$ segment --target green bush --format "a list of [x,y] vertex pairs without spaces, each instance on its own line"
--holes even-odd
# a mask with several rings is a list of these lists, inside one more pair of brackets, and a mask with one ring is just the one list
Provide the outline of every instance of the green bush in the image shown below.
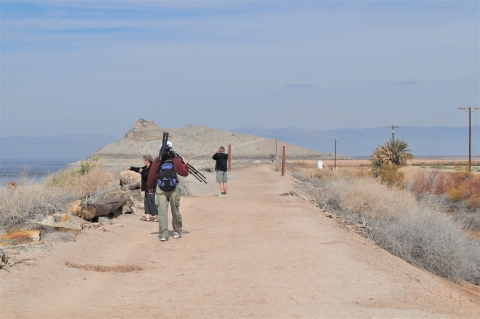
[[382,184],[385,184],[391,187],[394,186],[399,188],[403,187],[403,183],[405,175],[401,172],[399,172],[399,166],[394,166],[386,164],[383,164],[381,167],[377,168],[376,173],[380,178]]

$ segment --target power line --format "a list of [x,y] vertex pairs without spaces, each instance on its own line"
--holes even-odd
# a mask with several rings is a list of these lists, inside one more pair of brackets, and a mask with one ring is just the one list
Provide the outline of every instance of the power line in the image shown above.
[[377,148],[371,149],[367,149],[361,150],[363,149],[357,149],[349,146],[343,143],[342,143],[338,140],[337,139],[337,143],[341,144],[346,147],[350,149],[356,150],[359,151],[372,151],[376,149]]

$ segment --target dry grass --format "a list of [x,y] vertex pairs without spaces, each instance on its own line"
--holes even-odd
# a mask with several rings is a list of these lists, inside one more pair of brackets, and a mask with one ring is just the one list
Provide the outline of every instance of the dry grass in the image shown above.
[[44,185],[51,188],[53,186],[66,188],[74,192],[84,194],[94,192],[106,186],[107,184],[116,180],[112,173],[105,168],[105,162],[95,160],[89,161],[81,162],[79,166],[71,168],[66,170],[62,170],[50,176],[45,180]]
[[13,226],[21,224],[37,215],[41,215],[46,216],[62,210],[66,204],[76,199],[79,195],[68,190],[57,187],[52,187],[48,188],[42,185],[29,184],[25,182],[15,189],[0,189],[0,233]]
[[369,237],[379,244],[384,249],[414,265],[455,282],[468,281],[480,285],[480,241],[471,239],[461,228],[459,224],[454,222],[445,215],[429,209],[425,208],[416,211],[407,218],[403,217],[390,223],[377,222],[369,233]]
[[83,162],[80,166],[60,171],[47,177],[44,184],[35,184],[31,181],[26,179],[27,173],[20,177],[20,185],[15,189],[0,189],[0,233],[13,226],[25,223],[28,220],[38,215],[48,216],[54,213],[63,211],[66,204],[71,202],[76,199],[87,194],[94,196],[103,190],[107,184],[115,180],[112,173],[107,170],[102,162],[98,161],[93,161],[89,162]]
[[414,195],[408,191],[399,189],[390,189],[378,183],[378,181],[372,178],[360,178],[345,176],[343,178],[331,179],[328,185],[328,190],[324,195],[323,202],[329,207],[356,215],[365,216],[376,219],[393,219],[403,215],[407,215],[417,207],[417,202]]

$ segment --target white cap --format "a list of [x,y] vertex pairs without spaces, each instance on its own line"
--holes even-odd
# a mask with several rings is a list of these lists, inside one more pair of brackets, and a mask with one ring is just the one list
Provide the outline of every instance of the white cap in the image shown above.
[[[167,146],[169,147],[173,147],[173,146],[172,142],[168,141],[167,142]],[[160,148],[164,145],[160,144]]]

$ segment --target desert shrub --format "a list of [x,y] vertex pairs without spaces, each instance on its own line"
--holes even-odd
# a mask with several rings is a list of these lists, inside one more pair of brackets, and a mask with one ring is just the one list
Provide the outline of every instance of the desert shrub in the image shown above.
[[468,173],[456,173],[452,174],[453,178],[453,185],[447,192],[447,194],[451,200],[456,201],[466,201],[467,206],[480,207],[480,175],[475,175]]
[[480,213],[479,211],[475,211],[471,212],[465,210],[461,210],[451,214],[453,220],[459,223],[462,227],[462,229],[467,230],[480,230]]
[[438,194],[444,194],[453,186],[454,180],[449,177],[448,173],[443,172],[439,170],[425,171],[421,170],[423,171],[419,171],[412,181],[409,188],[417,194],[425,193]]
[[454,223],[449,217],[434,211],[426,209],[420,209],[408,216],[402,216],[392,222],[379,222],[368,232],[368,236],[380,246],[393,254],[418,267],[458,283],[461,279],[480,284],[480,242],[469,238],[458,223]]
[[75,192],[81,193],[83,194],[93,192],[106,186],[110,182],[116,181],[115,179],[110,171],[106,169],[105,165],[102,161],[98,161],[86,161],[80,163],[79,167],[74,167],[64,170],[62,170],[50,176],[45,180],[44,185],[48,187],[60,187],[67,188]]
[[351,170],[346,170],[348,173],[350,175],[357,178],[366,178],[371,177],[372,174],[370,169],[364,169],[354,168]]
[[450,199],[457,202],[464,201],[467,207],[480,208],[480,175],[476,175],[466,172],[462,172],[448,173],[437,170],[431,171],[419,171],[408,187],[417,194],[425,193],[438,194],[447,194]]
[[0,230],[8,228],[23,223],[39,214],[46,216],[54,213],[64,208],[65,204],[70,202],[78,198],[79,194],[57,187],[46,187],[42,185],[24,184],[14,189],[0,189]]
[[367,216],[371,218],[382,219],[390,219],[398,216],[407,214],[412,210],[416,208],[417,204],[415,197],[408,191],[397,189],[392,189],[380,184],[374,178],[357,178],[350,176],[337,176],[337,178],[324,178],[326,174],[322,174],[323,182],[323,187],[327,188],[319,200],[322,205],[336,211],[340,211],[360,216]]
[[348,176],[350,176],[350,174],[348,170],[335,170],[319,169],[315,168],[315,169],[304,170],[308,174],[304,176],[310,177],[322,184],[328,183],[334,180]]
[[399,171],[399,166],[394,166],[386,164],[383,164],[381,167],[377,168],[376,173],[380,179],[381,183],[389,186],[402,187],[403,187],[404,174],[403,173]]
[[298,174],[294,176],[324,190],[316,192],[315,201],[325,209],[338,215],[354,224],[363,223],[368,227],[363,228],[363,234],[391,253],[414,265],[455,282],[466,280],[480,285],[480,241],[469,238],[463,230],[467,228],[467,221],[473,228],[480,219],[471,214],[468,218],[460,216],[455,220],[443,212],[449,209],[450,200],[445,194],[437,194],[421,193],[418,202],[414,193],[406,189],[393,188],[379,183],[374,178],[358,178],[331,173],[320,173],[319,178],[314,181],[310,178]]
[[313,163],[310,163],[305,161],[301,161],[297,160],[298,161],[294,161],[293,164],[295,165],[307,167],[313,167],[317,164]]

